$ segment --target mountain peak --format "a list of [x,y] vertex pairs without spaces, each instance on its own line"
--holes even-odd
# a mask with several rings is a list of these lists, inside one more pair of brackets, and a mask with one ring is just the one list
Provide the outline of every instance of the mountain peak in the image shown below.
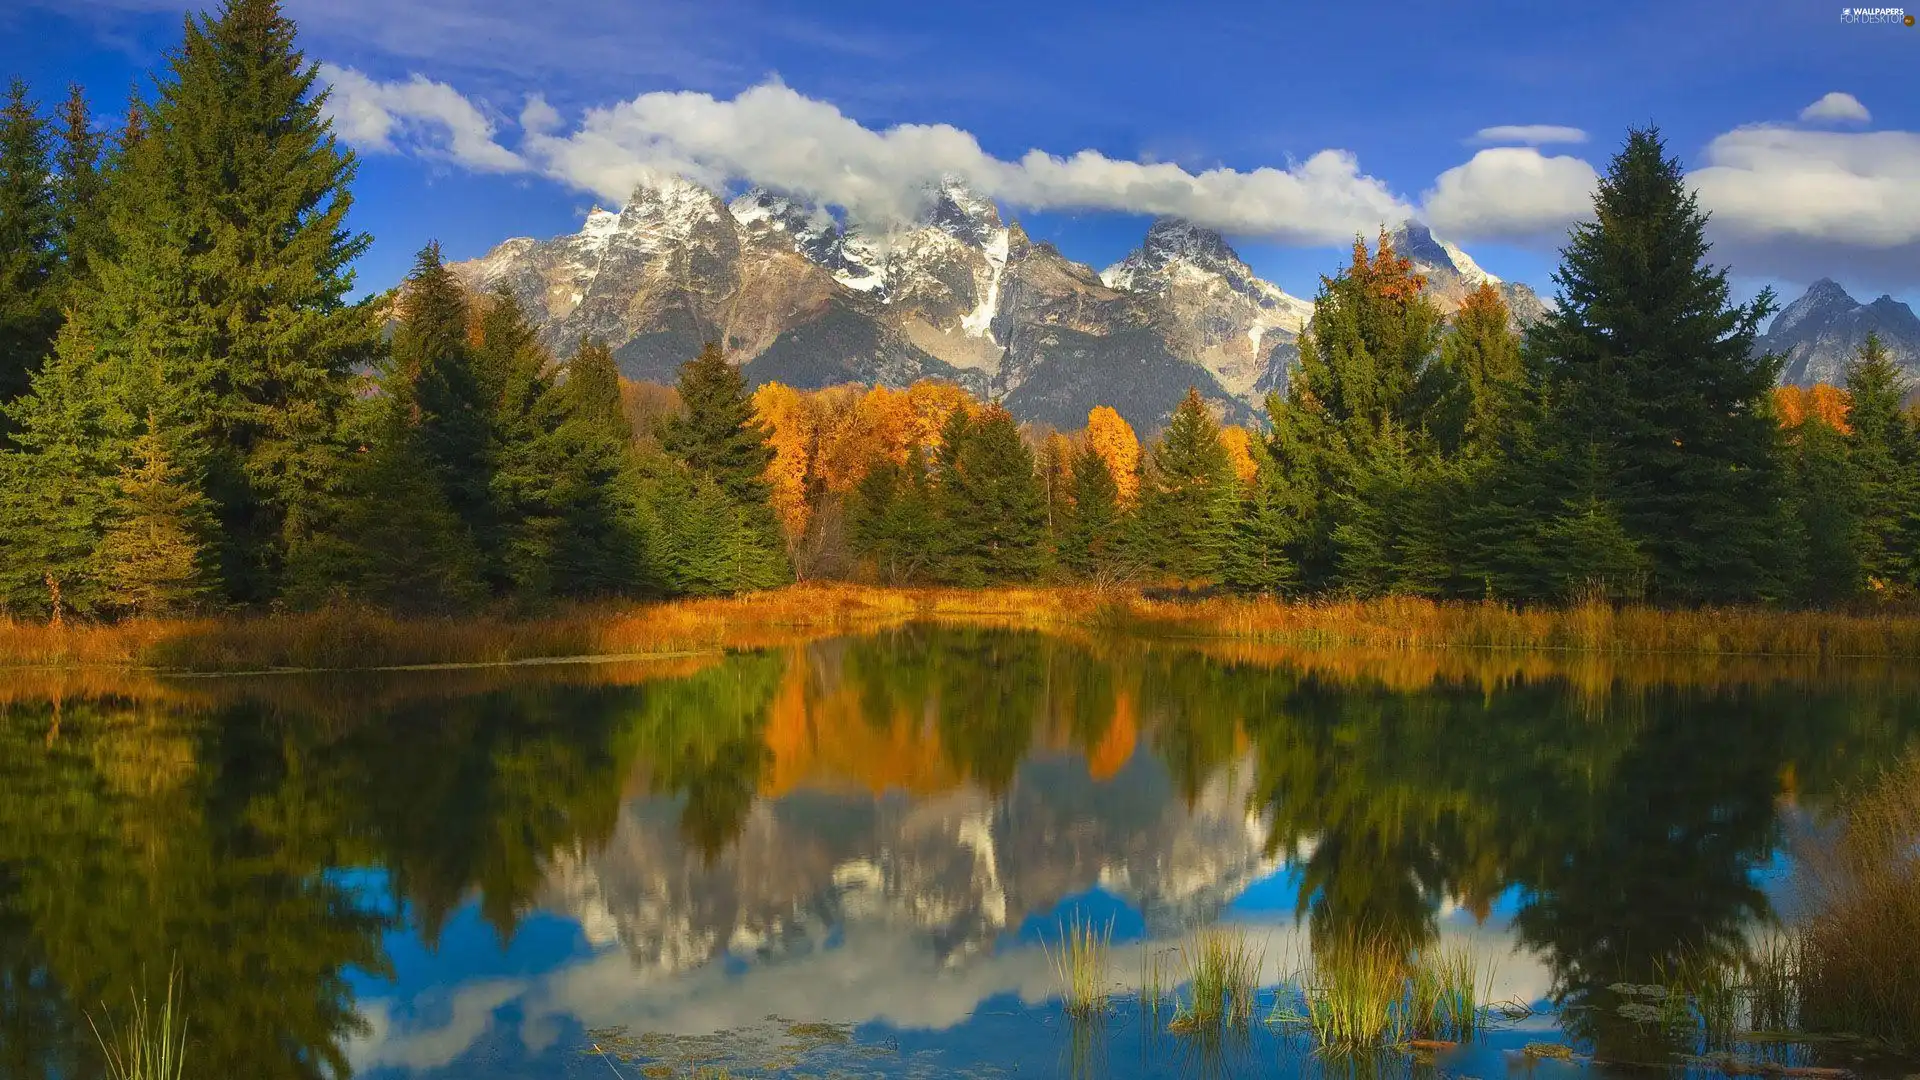
[[970,243],[984,245],[1003,224],[997,205],[990,199],[978,194],[959,177],[950,176],[931,186],[929,204],[922,221]]

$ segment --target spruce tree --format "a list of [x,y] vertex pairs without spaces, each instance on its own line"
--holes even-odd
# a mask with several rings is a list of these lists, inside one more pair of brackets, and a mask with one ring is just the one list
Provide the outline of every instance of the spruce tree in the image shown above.
[[940,508],[945,537],[943,548],[945,577],[957,584],[973,585],[1007,581],[1030,582],[1047,567],[1045,494],[1032,451],[1022,439],[1016,422],[1004,408],[991,404],[969,420],[958,410],[943,436],[942,465],[938,479]]
[[1910,589],[1920,585],[1920,565],[1915,550],[1920,534],[1920,437],[1902,406],[1910,383],[1877,336],[1870,334],[1846,370],[1846,387],[1849,397],[1847,446],[1858,500],[1859,567],[1866,580],[1881,587],[1898,586]]
[[[57,292],[59,224],[55,201],[50,140],[46,124],[29,98],[25,82],[15,78],[8,89],[4,107],[0,107],[0,405],[23,396],[51,348],[60,321]],[[8,428],[0,423],[0,436]]]
[[[155,409],[184,452],[201,462],[220,524],[224,576],[231,599],[261,602],[274,594],[285,549],[307,528],[340,471],[340,420],[352,397],[356,370],[377,357],[381,335],[373,302],[350,303],[353,263],[370,241],[346,228],[354,161],[336,142],[323,115],[316,66],[306,60],[275,0],[230,0],[216,16],[188,20],[183,41],[158,79],[156,100],[138,106],[113,167],[108,215],[112,252],[90,260],[91,278],[71,303],[94,352],[73,362],[98,367],[110,417],[138,418]],[[124,418],[113,436],[130,444],[138,423]]]
[[1123,576],[1128,565],[1124,513],[1119,501],[1119,487],[1099,450],[1090,442],[1073,455],[1067,478],[1067,496],[1060,511],[1059,554],[1062,565],[1076,577],[1104,584]]
[[1526,349],[1552,409],[1544,420],[1550,456],[1565,463],[1593,458],[1602,481],[1595,497],[1617,509],[1618,520],[1649,559],[1654,596],[1670,601],[1731,601],[1768,593],[1778,555],[1774,543],[1782,513],[1769,394],[1778,370],[1778,358],[1752,355],[1753,338],[1775,304],[1769,290],[1747,305],[1730,305],[1726,271],[1706,264],[1705,216],[1656,130],[1633,130],[1594,195],[1596,221],[1575,226],[1556,277],[1561,297],[1556,311],[1530,329]]
[[1301,518],[1295,541],[1295,561],[1308,588],[1334,587],[1341,562],[1336,535],[1355,494],[1363,466],[1383,452],[1383,441],[1400,440],[1388,453],[1404,454],[1415,467],[1437,452],[1430,434],[1455,394],[1453,371],[1435,360],[1445,323],[1410,260],[1395,253],[1383,232],[1373,253],[1357,239],[1349,266],[1332,278],[1323,278],[1312,319],[1300,339],[1300,358],[1292,372],[1285,397],[1270,395],[1267,408],[1274,425],[1268,446],[1288,486],[1300,494]]
[[112,507],[112,517],[97,551],[102,584],[112,605],[146,617],[184,613],[207,605],[219,581],[210,571],[210,543],[214,520],[208,502],[190,473],[178,468],[151,416],[146,431],[134,441],[131,461],[122,469]]
[[55,195],[63,293],[70,293],[87,277],[90,260],[107,250],[110,241],[106,202],[106,176],[103,169],[104,138],[92,128],[92,114],[81,86],[71,85],[68,98],[60,110],[59,141],[55,151]]
[[917,443],[909,448],[904,466],[885,458],[873,464],[855,486],[849,509],[849,527],[855,551],[861,558],[871,560],[876,576],[889,585],[905,585],[922,580],[935,568],[942,546],[942,527],[923,449]]
[[1448,443],[1482,457],[1494,453],[1510,424],[1526,382],[1519,337],[1510,329],[1511,315],[1499,292],[1484,281],[1452,316],[1440,347],[1439,363],[1452,375],[1454,400],[1445,419],[1452,430],[1443,433]]
[[713,479],[729,496],[744,505],[766,505],[770,493],[765,473],[774,456],[765,430],[759,423],[743,381],[716,343],[707,344],[696,359],[682,366],[677,386],[685,413],[666,422],[660,435],[664,449],[696,471]]
[[1848,439],[1817,415],[1808,415],[1783,434],[1785,487],[1792,514],[1791,529],[1782,539],[1796,557],[1787,578],[1788,593],[1806,604],[1828,605],[1854,598],[1866,583],[1862,557],[1869,551],[1862,519],[1864,471],[1851,458]]
[[572,414],[583,422],[595,427],[623,444],[631,440],[632,432],[622,401],[619,372],[612,352],[601,340],[590,338],[582,343],[567,368],[567,384]]
[[1233,513],[1238,504],[1238,485],[1216,421],[1196,389],[1191,387],[1173,414],[1167,429],[1151,448],[1151,465],[1143,491],[1142,518],[1157,566],[1174,576],[1188,579],[1209,577],[1215,572]]
[[[465,291],[444,264],[437,244],[429,244],[418,255],[398,302],[388,392],[404,402],[406,419],[426,465],[446,497],[448,505],[480,543],[486,543],[495,524],[489,481],[488,454],[490,406],[479,363],[468,338],[469,312]],[[518,342],[499,344],[494,351],[511,353]],[[488,372],[495,385],[504,375]]]
[[1244,487],[1233,513],[1218,570],[1222,583],[1237,592],[1256,594],[1281,594],[1294,589],[1300,578],[1291,554],[1297,535],[1302,509],[1298,493],[1290,488],[1263,440],[1255,439],[1250,446],[1257,467],[1253,481]]

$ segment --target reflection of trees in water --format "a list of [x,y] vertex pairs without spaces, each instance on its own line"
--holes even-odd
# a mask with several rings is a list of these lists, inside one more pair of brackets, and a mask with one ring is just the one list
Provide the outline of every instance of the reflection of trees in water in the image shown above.
[[[604,845],[634,784],[679,801],[679,834],[709,861],[735,841],[775,765],[767,727],[778,694],[808,653],[733,655],[685,676],[631,685],[519,686],[463,694],[451,683],[426,696],[354,683],[250,683],[240,699],[95,696],[63,702],[54,738],[54,707],[42,700],[0,705],[0,1071],[80,1077],[97,1071],[97,1049],[79,1008],[183,971],[198,1057],[207,1074],[305,1078],[336,1067],[354,1016],[341,972],[350,965],[380,972],[383,911],[403,908],[431,942],[450,913],[471,897],[504,940],[542,887],[553,855]],[[1496,691],[1442,685],[1411,693],[1250,663],[1222,663],[1179,648],[1105,643],[1093,648],[1033,633],[917,627],[831,646],[834,663],[809,670],[800,694],[839,693],[860,725],[933,742],[941,773],[1030,803],[1021,820],[1102,822],[1083,847],[1148,810],[1140,793],[1045,773],[1072,765],[1025,763],[1036,747],[1076,746],[1108,776],[1126,762],[1136,716],[1172,786],[1190,805],[1223,768],[1249,761],[1271,852],[1297,855],[1316,942],[1359,927],[1427,941],[1446,899],[1481,911],[1506,888],[1518,888],[1520,939],[1545,953],[1564,1001],[1580,1003],[1613,980],[1648,981],[1663,963],[1737,949],[1740,923],[1766,910],[1746,871],[1772,851],[1776,794],[1828,791],[1912,737],[1917,706],[1894,694],[1785,687],[1736,691],[1622,689],[1606,697],[1547,680]],[[1634,1036],[1603,1011],[1576,1013],[1576,1030],[1624,1057]],[[380,876],[343,878],[333,867],[377,867]],[[1103,853],[1077,849],[1072,861],[1097,867]]]

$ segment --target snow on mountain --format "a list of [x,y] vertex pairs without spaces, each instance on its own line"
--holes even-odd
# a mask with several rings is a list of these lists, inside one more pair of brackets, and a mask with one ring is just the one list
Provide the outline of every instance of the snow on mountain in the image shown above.
[[[1157,428],[1190,385],[1236,421],[1251,419],[1266,391],[1282,387],[1313,305],[1258,277],[1218,232],[1176,219],[1154,221],[1138,249],[1099,275],[1005,220],[994,202],[951,178],[929,185],[915,220],[886,224],[852,221],[806,200],[755,186],[727,200],[698,184],[665,175],[642,183],[619,211],[594,208],[577,233],[548,240],[515,238],[454,269],[473,289],[508,288],[523,302],[547,344],[564,358],[591,336],[608,342],[628,376],[665,382],[707,341],[720,341],[751,379],[812,387],[848,381],[909,382],[919,378],[948,378],[1001,397],[1022,417],[1077,427],[1094,404],[1112,404],[1144,431]],[[1529,289],[1497,281],[1457,247],[1412,224],[1398,236],[1446,306],[1481,281],[1495,282],[1521,317],[1545,310]]]
[[1501,294],[1518,325],[1527,325],[1545,316],[1550,307],[1527,285],[1505,282],[1481,268],[1467,253],[1451,242],[1435,237],[1429,228],[1420,222],[1409,220],[1389,235],[1389,242],[1396,253],[1412,261],[1414,270],[1427,278],[1427,294],[1449,313],[1463,302],[1468,294],[1484,283],[1495,287]]

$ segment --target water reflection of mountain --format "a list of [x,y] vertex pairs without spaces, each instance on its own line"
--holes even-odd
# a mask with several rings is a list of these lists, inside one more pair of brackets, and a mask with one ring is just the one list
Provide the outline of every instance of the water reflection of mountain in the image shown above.
[[578,919],[592,942],[620,944],[641,968],[685,971],[724,955],[752,961],[821,947],[848,923],[872,923],[923,934],[949,966],[990,948],[997,936],[1097,885],[1144,913],[1150,929],[1172,930],[1211,918],[1252,880],[1273,868],[1263,849],[1265,830],[1248,812],[1249,777],[1222,775],[1209,782],[1190,806],[1175,796],[1162,766],[1143,755],[1113,778],[1093,781],[1081,760],[1039,759],[1022,768],[998,798],[969,785],[932,795],[867,797],[801,792],[756,804],[727,850],[710,859],[682,837],[675,803],[657,798],[631,801],[604,847],[558,856],[538,903]]
[[[1576,681],[1496,663],[1440,678],[1422,657],[1397,659],[1388,679],[1340,662],[1292,664],[1250,647],[1209,654],[1172,643],[917,627],[869,638],[647,666],[340,679],[168,680],[13,676],[0,688],[0,1075],[84,1077],[101,1064],[83,1009],[182,968],[206,1074],[309,1078],[340,1069],[364,1019],[392,1016],[351,996],[347,970],[386,974],[396,942],[433,951],[451,914],[475,909],[506,943],[540,907],[574,917],[600,949],[587,967],[550,980],[529,1011],[621,1022],[608,986],[694,1003],[679,1020],[739,1014],[726,973],[746,964],[804,1004],[814,970],[837,971],[844,1001],[883,1004],[944,978],[943,1005],[905,1019],[949,1023],[979,994],[1045,987],[1044,965],[997,947],[1009,932],[1097,885],[1141,911],[1156,937],[1209,917],[1279,859],[1295,861],[1312,934],[1364,924],[1428,936],[1445,906],[1509,898],[1518,939],[1539,953],[1567,1002],[1690,951],[1739,949],[1739,927],[1768,911],[1751,873],[1780,850],[1779,802],[1810,807],[1914,742],[1920,702],[1900,680],[1808,674],[1761,683],[1618,676],[1587,662]],[[1596,1042],[1631,1038],[1586,1012]],[[884,984],[868,965],[912,955]]]

